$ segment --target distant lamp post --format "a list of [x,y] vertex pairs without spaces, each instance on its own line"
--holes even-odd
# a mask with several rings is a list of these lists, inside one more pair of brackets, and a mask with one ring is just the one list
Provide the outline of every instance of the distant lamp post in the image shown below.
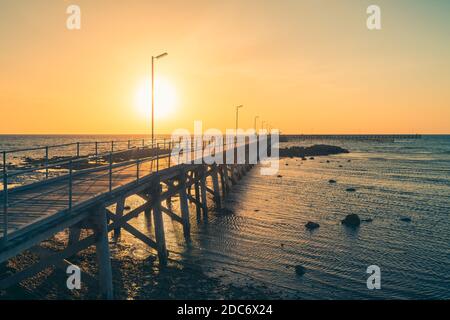
[[257,122],[257,118],[258,120],[259,116],[255,116],[254,119],[254,129],[256,134],[257,128],[256,124]]
[[242,106],[244,105],[238,105],[240,106],[236,106],[236,134],[237,136],[238,125],[239,113],[239,109],[244,107]]
[[151,133],[152,147],[153,149],[154,139],[154,60],[162,58],[168,55],[168,54],[169,53],[165,52],[161,54],[156,56],[152,56],[152,99],[152,108],[151,117],[152,121],[151,126]]

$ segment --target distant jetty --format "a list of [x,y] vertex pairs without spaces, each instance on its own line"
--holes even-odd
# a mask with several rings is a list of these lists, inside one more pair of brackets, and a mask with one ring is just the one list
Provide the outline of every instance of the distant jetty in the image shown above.
[[334,135],[304,135],[284,135],[280,136],[280,141],[284,142],[292,140],[352,140],[375,141],[382,142],[399,140],[403,140],[420,139],[422,136],[418,134],[404,135],[405,134],[391,135],[373,135],[369,134],[365,135],[364,134]]
[[283,148],[279,150],[279,157],[298,157],[323,156],[339,154],[348,153],[350,151],[337,146],[325,145],[312,145],[314,146],[304,147],[295,146],[287,148]]

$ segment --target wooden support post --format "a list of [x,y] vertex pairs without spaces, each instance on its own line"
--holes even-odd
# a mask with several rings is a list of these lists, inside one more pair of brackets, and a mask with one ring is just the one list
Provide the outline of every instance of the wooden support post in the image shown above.
[[162,215],[160,198],[161,190],[161,186],[159,180],[156,183],[156,188],[152,190],[153,210],[153,217],[155,232],[155,237],[157,245],[158,256],[160,264],[160,266],[164,266],[167,264],[167,260],[168,254],[165,241],[165,235],[163,219]]
[[113,295],[112,272],[110,256],[108,235],[106,210],[103,204],[95,208],[91,220],[92,218],[95,240],[96,252],[99,270],[100,293],[103,299],[113,299]]
[[231,189],[232,185],[231,177],[230,179],[230,174],[228,173],[232,172],[230,168],[232,167],[229,165],[225,165],[224,170],[225,168],[225,175],[227,186],[228,193]]
[[151,213],[152,213],[151,208],[149,208],[144,211],[145,218],[149,226],[153,225],[152,224],[152,220]]
[[73,226],[69,228],[68,245],[69,246],[73,245],[79,241],[81,233],[81,228]]
[[225,198],[226,196],[227,190],[226,181],[225,183],[225,178],[224,174],[226,174],[226,173],[225,169],[223,165],[220,165],[219,167],[220,179],[222,194],[222,198]]
[[214,196],[214,200],[216,204],[217,208],[221,208],[221,199],[219,186],[218,177],[218,170],[216,165],[214,165],[213,168],[212,176],[213,184]]
[[188,200],[186,186],[186,181],[187,177],[186,173],[183,169],[181,173],[179,176],[179,188],[180,206],[183,224],[183,231],[186,242],[190,242],[190,228],[189,213]]
[[[120,198],[116,204],[116,208],[115,213],[118,218],[121,218],[123,215],[124,208],[125,202],[125,198],[126,197]],[[121,231],[121,227],[118,227],[114,229],[114,239],[116,240],[120,237]]]
[[206,174],[206,169],[205,165],[202,165],[201,170],[200,184],[201,188],[201,198],[202,206],[203,216],[205,220],[208,218],[208,214],[207,195]]
[[233,163],[230,167],[231,175],[231,180],[233,185],[237,184],[237,174],[236,169],[234,164]]
[[195,206],[196,204],[196,210],[197,220],[200,220],[201,216],[201,212],[200,187],[200,182],[201,176],[200,178],[198,170],[196,170],[194,175],[195,183],[194,181],[195,197],[196,201]]

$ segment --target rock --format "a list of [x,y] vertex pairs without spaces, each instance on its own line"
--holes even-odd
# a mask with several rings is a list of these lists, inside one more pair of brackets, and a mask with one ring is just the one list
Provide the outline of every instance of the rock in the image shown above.
[[351,162],[350,158],[347,162]]
[[344,166],[340,165],[338,166],[341,168]]
[[358,215],[356,214],[349,214],[351,215],[347,215],[341,222],[343,224],[349,227],[357,227],[360,225],[361,221]]
[[409,217],[403,217],[399,219],[402,221],[405,222],[410,222],[413,220]]
[[260,210],[259,209],[255,209],[254,212],[259,212]]
[[303,266],[299,265],[296,265],[295,267],[295,271],[298,276],[303,276],[305,274],[306,270]]
[[287,148],[283,148],[279,150],[280,157],[292,157],[290,156],[299,157],[306,157],[323,156],[337,154],[345,153],[349,153],[349,151],[340,147],[336,146],[326,145],[315,145],[307,147],[294,146]]
[[282,175],[277,175],[278,178],[282,178]]
[[316,159],[313,157],[308,158],[311,160],[312,160]]
[[331,184],[333,184],[337,182],[336,180],[330,179],[328,182]]
[[349,192],[356,192],[356,189],[354,188],[347,188],[346,191]]
[[306,157],[302,157],[302,161],[306,161],[308,159]]
[[287,163],[284,165],[288,166],[290,164]]
[[309,221],[309,222],[306,223],[305,226],[308,230],[313,230],[320,227],[321,226],[317,223]]
[[328,160],[326,160],[326,163],[330,163],[330,161]]

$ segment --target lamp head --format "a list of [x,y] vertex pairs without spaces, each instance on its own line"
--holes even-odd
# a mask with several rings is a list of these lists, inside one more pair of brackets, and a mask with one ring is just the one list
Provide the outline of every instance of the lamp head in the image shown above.
[[164,57],[168,55],[168,53],[166,52],[163,53],[155,57],[157,59],[163,58]]

